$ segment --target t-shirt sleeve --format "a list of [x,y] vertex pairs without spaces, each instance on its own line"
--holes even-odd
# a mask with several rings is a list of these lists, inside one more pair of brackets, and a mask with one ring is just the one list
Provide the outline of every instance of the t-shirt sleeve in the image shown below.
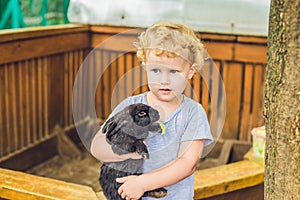
[[204,146],[206,146],[213,142],[213,138],[211,132],[208,120],[206,114],[205,110],[203,108],[200,104],[196,104],[198,105],[194,106],[187,111],[189,112],[183,113],[183,115],[184,121],[188,121],[187,122],[181,141],[185,141],[194,140],[204,139],[205,141]]

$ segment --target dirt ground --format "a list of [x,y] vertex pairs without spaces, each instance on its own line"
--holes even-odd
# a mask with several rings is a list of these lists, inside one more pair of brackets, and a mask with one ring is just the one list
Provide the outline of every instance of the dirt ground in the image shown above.
[[100,171],[101,163],[94,158],[85,148],[75,145],[73,141],[64,133],[60,133],[58,136],[58,141],[57,148],[58,154],[46,161],[26,171],[27,173],[45,177],[52,178],[59,180],[90,186],[95,192],[102,191],[98,180]]
[[69,182],[85,185],[92,187],[95,192],[102,191],[98,181],[101,163],[95,159],[87,152],[83,152],[82,157],[83,158],[70,160],[64,159],[61,156],[57,155],[27,171],[28,173],[40,176],[52,178]]

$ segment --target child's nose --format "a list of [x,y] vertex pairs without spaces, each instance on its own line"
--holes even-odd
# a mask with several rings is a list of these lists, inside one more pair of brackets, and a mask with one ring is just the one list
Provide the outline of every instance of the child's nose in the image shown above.
[[170,82],[170,78],[168,74],[166,73],[162,73],[160,83],[162,85],[168,85]]

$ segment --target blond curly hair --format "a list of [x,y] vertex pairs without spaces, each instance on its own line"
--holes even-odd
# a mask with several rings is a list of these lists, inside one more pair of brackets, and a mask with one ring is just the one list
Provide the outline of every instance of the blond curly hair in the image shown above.
[[183,56],[185,50],[188,52],[187,58],[183,57],[190,63],[196,65],[197,71],[200,71],[204,64],[204,48],[202,43],[191,28],[184,24],[179,23],[161,22],[150,26],[146,31],[142,32],[138,38],[138,42],[134,43],[137,49],[136,55],[140,62],[145,63],[146,61],[146,50],[152,50],[157,55],[164,55],[172,57],[179,56]]

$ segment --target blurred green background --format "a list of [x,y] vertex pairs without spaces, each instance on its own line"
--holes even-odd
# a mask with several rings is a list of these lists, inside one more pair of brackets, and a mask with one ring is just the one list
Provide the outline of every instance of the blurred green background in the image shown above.
[[45,26],[49,25],[64,24],[68,23],[67,14],[68,6],[70,0],[0,0],[0,29],[22,28],[25,27]]

